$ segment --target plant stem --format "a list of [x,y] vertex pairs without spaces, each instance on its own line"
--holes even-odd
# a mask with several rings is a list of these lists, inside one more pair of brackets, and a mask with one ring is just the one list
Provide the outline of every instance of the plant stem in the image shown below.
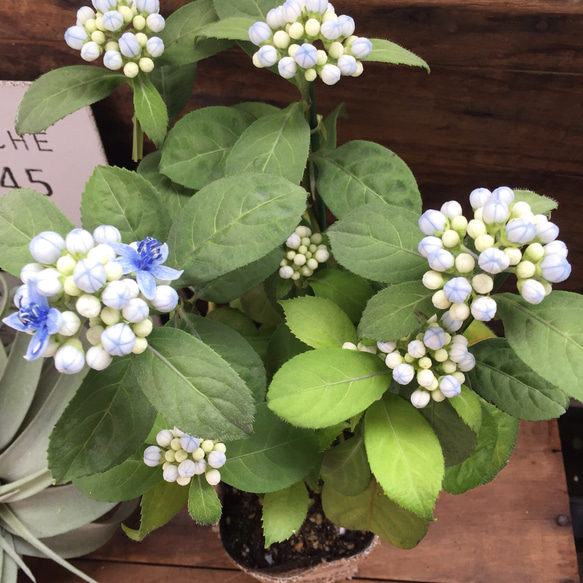
[[132,160],[137,163],[142,160],[143,156],[143,140],[144,134],[140,123],[135,113],[132,119],[133,125],[133,132],[132,155]]

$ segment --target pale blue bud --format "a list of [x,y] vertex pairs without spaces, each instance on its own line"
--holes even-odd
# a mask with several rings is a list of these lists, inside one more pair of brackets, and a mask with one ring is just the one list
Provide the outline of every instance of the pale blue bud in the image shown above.
[[21,281],[25,284],[30,281],[35,280],[39,273],[45,269],[45,267],[38,263],[29,263],[24,266],[21,270],[19,276]]
[[445,329],[449,332],[455,332],[461,328],[463,324],[463,321],[453,320],[450,315],[448,310],[441,317],[441,321]]
[[435,233],[444,231],[446,225],[447,219],[445,215],[439,211],[431,209],[424,212],[419,219],[418,224],[421,231],[426,235],[434,235]]
[[558,255],[559,257],[566,258],[568,254],[568,249],[565,243],[559,240],[556,240],[544,245],[544,256],[553,255]]
[[167,482],[171,482],[169,483],[175,482],[179,476],[178,473],[178,469],[176,465],[172,464],[169,464],[163,471],[163,479]]
[[402,363],[393,368],[393,379],[398,383],[402,385],[406,385],[410,383],[413,379],[415,375],[415,371],[412,366],[406,363]]
[[38,262],[44,264],[51,264],[57,261],[61,255],[62,250],[65,248],[65,241],[61,235],[52,231],[44,231],[32,238],[29,244],[29,250],[33,258]]
[[475,209],[482,208],[487,202],[492,194],[491,191],[485,188],[478,188],[473,190],[470,194],[470,204],[474,210]]
[[320,76],[323,82],[327,85],[333,85],[337,83],[340,79],[341,75],[341,71],[336,65],[330,64],[325,64],[320,72]]
[[191,436],[187,434],[183,434],[180,438],[180,442],[181,446],[186,452],[191,453],[198,449],[200,446],[201,439],[196,437]]
[[146,465],[150,467],[155,467],[159,465],[161,457],[161,450],[157,445],[152,445],[144,449],[143,460]]
[[322,14],[326,12],[329,4],[328,0],[306,0],[305,2],[306,10],[310,12],[314,12]]
[[[297,64],[293,57],[284,57],[278,61],[278,71],[281,77],[288,79],[294,77],[297,72]],[[297,238],[297,235],[293,234],[290,238],[296,236]]]
[[458,343],[452,343],[448,349],[449,355],[450,360],[456,363],[460,362],[467,356],[468,352],[467,346],[465,344],[457,342]]
[[506,221],[509,216],[509,210],[507,204],[501,201],[490,199],[483,208],[482,217],[482,221],[487,224],[500,224]]
[[103,13],[107,12],[108,10],[116,8],[118,0],[92,0],[92,3],[95,9]]
[[569,276],[571,272],[571,264],[564,258],[557,254],[548,255],[541,261],[540,266],[542,273],[542,277],[550,283],[559,283],[565,281]]
[[65,33],[64,38],[68,46],[76,50],[81,50],[85,42],[88,38],[88,35],[83,26],[77,25],[68,28]]
[[350,46],[350,50],[353,55],[358,59],[364,59],[371,53],[372,49],[372,42],[367,38],[363,37],[359,37],[352,42]]
[[559,233],[559,228],[553,223],[549,221],[542,221],[535,225],[536,235],[539,242],[543,244],[547,244],[555,240]]
[[195,461],[195,472],[194,470],[195,475],[199,475],[204,474],[207,468],[207,463],[205,459],[203,459]]
[[358,67],[356,60],[353,56],[344,54],[339,57],[336,65],[340,68],[342,75],[347,76],[351,76],[356,72]]
[[130,32],[125,32],[120,38],[118,42],[121,54],[129,58],[135,57],[139,55],[141,51],[141,47],[137,38],[135,34]]
[[474,355],[468,352],[466,356],[459,362],[457,364],[458,369],[463,372],[467,372],[471,370],[475,367],[476,361]]
[[408,354],[414,358],[422,358],[426,353],[426,348],[423,342],[419,340],[414,340],[410,342],[409,341],[407,349]]
[[66,311],[61,313],[61,317],[62,319],[61,324],[58,330],[58,334],[65,336],[72,336],[76,334],[80,328],[81,322],[78,316],[75,312],[71,311]]
[[455,200],[451,200],[443,204],[440,210],[445,216],[451,219],[462,215],[462,208],[460,204]]
[[442,393],[448,398],[452,398],[460,394],[461,390],[461,384],[458,379],[451,375],[446,375],[439,381],[439,388]]
[[171,311],[176,307],[179,298],[177,292],[171,287],[167,285],[158,285],[156,289],[154,297],[150,302],[153,307],[157,310],[166,313]]
[[472,291],[471,283],[464,277],[455,277],[448,281],[443,288],[444,293],[447,300],[453,303],[462,303],[466,300]]
[[545,289],[542,283],[536,280],[532,279],[522,280],[520,287],[520,293],[524,300],[531,304],[535,305],[541,303],[545,296]]
[[103,26],[106,30],[111,31],[117,31],[124,26],[124,20],[122,14],[116,10],[111,10],[103,14],[102,20]]
[[269,26],[272,30],[276,30],[282,28],[285,24],[285,20],[283,12],[283,6],[277,6],[279,7],[269,10],[266,16],[266,21]]
[[388,354],[392,352],[396,349],[396,342],[384,342],[378,341],[377,343],[377,347],[379,351],[383,353]]
[[65,243],[67,251],[73,255],[86,255],[88,251],[94,247],[95,243],[91,233],[81,228],[77,228],[68,233],[65,239]]
[[121,242],[121,235],[119,231],[115,226],[109,225],[99,225],[93,232],[93,237],[96,243],[100,244],[104,244],[115,243]]
[[186,478],[190,478],[194,476],[196,467],[194,460],[187,459],[183,461],[178,465],[178,473],[180,477]]
[[94,19],[96,15],[94,11],[88,6],[84,6],[79,8],[76,15],[77,25],[83,25],[88,21],[86,20]]
[[320,30],[321,35],[328,40],[335,40],[339,38],[342,34],[342,26],[338,18],[331,18],[322,23]]
[[338,18],[338,22],[341,28],[341,35],[347,38],[353,35],[355,28],[355,22],[353,18],[347,15],[340,15]]
[[159,12],[159,0],[134,0],[136,6],[139,12],[147,12],[150,14]]
[[423,343],[429,348],[433,350],[438,350],[445,346],[447,339],[445,331],[441,327],[437,326],[431,326],[425,331],[423,339]]
[[514,194],[513,190],[505,186],[496,188],[491,195],[490,200],[493,200],[502,202],[508,206],[514,199]]
[[105,329],[101,336],[101,341],[104,349],[110,354],[114,356],[123,356],[131,353],[135,343],[136,338],[130,327],[124,323],[119,323]]
[[302,10],[300,4],[293,1],[288,0],[282,5],[283,11],[283,16],[286,22],[290,23],[294,23],[300,18]]
[[149,308],[147,303],[142,298],[133,298],[135,299],[130,299],[122,309],[122,314],[125,320],[131,323],[138,323],[143,321],[149,317]]
[[444,249],[439,249],[431,253],[427,258],[430,268],[435,271],[442,272],[446,271],[452,268],[454,264],[455,259],[452,253]]
[[250,27],[248,32],[250,41],[257,46],[259,46],[271,38],[272,34],[271,28],[263,21],[256,22]]
[[318,55],[316,47],[308,43],[303,43],[299,48],[294,54],[294,58],[297,64],[304,69],[308,69],[314,67],[316,64],[318,59]]
[[95,60],[100,56],[101,52],[99,45],[93,41],[89,41],[82,46],[80,55],[82,59],[88,62],[91,62]]
[[474,300],[471,305],[471,314],[475,319],[483,322],[487,322],[493,319],[496,313],[497,307],[496,301],[490,297],[483,296]]
[[75,374],[81,371],[85,364],[85,359],[84,354],[78,347],[71,345],[65,345],[58,349],[54,357],[55,368],[63,374]]
[[215,451],[210,452],[207,459],[208,461],[208,465],[214,468],[219,468],[223,466],[226,461],[226,456],[224,452],[217,450],[213,450]]
[[113,309],[122,310],[131,298],[130,288],[125,284],[125,280],[117,280],[109,283],[104,289],[102,293],[101,299],[104,305]]
[[261,47],[257,53],[256,53],[258,61],[262,67],[269,67],[274,65],[278,60],[278,55],[277,51],[272,45],[266,45]]
[[426,407],[431,399],[430,393],[422,389],[417,389],[410,395],[410,400],[413,406],[418,409]]
[[146,22],[147,26],[152,32],[157,33],[161,32],[165,27],[165,20],[163,16],[157,13],[153,13],[148,15]]
[[90,294],[95,292],[102,288],[105,284],[107,279],[105,268],[103,264],[98,261],[88,258],[84,258],[77,263],[73,272],[73,279],[78,288]]
[[146,45],[146,49],[149,54],[153,57],[158,57],[162,55],[164,51],[164,44],[161,38],[157,37],[152,37],[148,39]]
[[521,244],[526,244],[531,242],[536,235],[536,229],[533,223],[525,219],[518,218],[510,220],[505,226],[507,238],[510,242]]
[[104,55],[103,62],[105,67],[111,70],[119,70],[123,65],[123,58],[119,51],[115,50],[107,50]]
[[171,430],[165,429],[158,432],[156,436],[156,441],[160,447],[169,447],[172,441],[175,437]]
[[486,272],[492,274],[497,274],[503,272],[509,267],[510,259],[502,250],[492,247],[480,253],[478,260],[478,263],[481,269]]
[[87,363],[89,367],[95,370],[103,370],[110,365],[112,360],[112,356],[99,345],[95,345],[88,349],[85,357]]

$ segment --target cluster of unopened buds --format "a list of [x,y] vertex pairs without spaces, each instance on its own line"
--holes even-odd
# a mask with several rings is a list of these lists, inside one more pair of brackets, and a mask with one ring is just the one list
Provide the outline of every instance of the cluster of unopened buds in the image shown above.
[[219,470],[226,462],[226,445],[220,442],[191,436],[175,428],[171,430],[166,429],[159,432],[156,437],[157,445],[150,446],[145,449],[143,457],[144,463],[152,468],[162,464],[164,481],[175,482],[183,486],[188,485],[194,476],[204,474],[206,481],[213,487],[220,482],[221,476]]
[[427,260],[431,269],[424,274],[423,283],[428,289],[436,290],[432,298],[435,308],[447,310],[441,318],[448,331],[457,331],[471,314],[475,319],[486,322],[495,317],[497,307],[495,300],[488,295],[494,290],[494,276],[503,272],[514,273],[517,278],[517,288],[523,299],[532,304],[538,304],[551,292],[553,283],[563,282],[570,275],[571,267],[566,258],[568,251],[566,245],[557,239],[559,228],[542,214],[535,215],[527,202],[514,200],[514,193],[509,187],[500,187],[491,192],[484,188],[478,188],[470,193],[470,203],[474,211],[474,218],[469,221],[462,215],[462,207],[455,201],[446,202],[439,210],[428,210],[420,218],[419,227],[426,236],[420,242],[418,250]]
[[266,22],[258,21],[249,28],[249,37],[251,42],[260,48],[253,56],[253,62],[258,68],[277,65],[279,73],[283,78],[291,79],[301,72],[307,81],[313,81],[319,76],[327,85],[333,85],[339,81],[342,76],[359,76],[363,71],[361,60],[367,57],[372,49],[372,42],[367,38],[354,36],[355,24],[353,19],[346,15],[336,15],[332,4],[325,0],[286,0],[283,5],[270,10],[266,16]]
[[468,350],[468,340],[462,335],[451,335],[437,323],[437,316],[432,316],[424,325],[420,332],[391,342],[378,342],[376,346],[368,346],[362,342],[357,345],[345,343],[342,348],[365,351],[382,356],[387,367],[391,369],[394,381],[405,386],[416,380],[418,386],[410,396],[411,403],[417,408],[424,408],[432,399],[437,402],[458,396],[465,381],[464,373],[473,369],[475,365],[475,358]]
[[327,245],[322,243],[323,239],[321,233],[313,233],[309,227],[301,225],[296,228],[294,232],[286,241],[286,253],[280,264],[279,274],[281,278],[286,279],[298,280],[302,277],[310,277],[319,266],[321,264],[326,262],[330,256]]
[[[80,228],[72,230],[65,238],[53,231],[42,232],[30,241],[29,250],[35,262],[25,265],[21,271],[20,277],[23,283],[15,293],[14,302],[19,311],[4,318],[3,322],[14,329],[33,334],[25,358],[29,360],[53,356],[56,368],[62,373],[73,374],[81,371],[85,365],[100,371],[110,365],[112,357],[144,352],[148,345],[147,338],[153,327],[149,308],[162,312],[171,312],[178,304],[178,293],[163,281],[178,279],[182,272],[162,265],[168,256],[168,246],[150,237],[130,245],[121,244],[121,235],[115,226],[103,225],[90,232]],[[82,329],[91,346],[85,353],[80,337]]]
[[136,77],[140,71],[148,73],[154,69],[154,58],[158,57],[164,52],[164,42],[156,35],[165,28],[165,20],[159,13],[159,0],[91,0],[95,10],[88,6],[81,7],[78,11],[76,25],[68,28],[65,34],[65,40],[70,47],[80,51],[83,59],[89,62],[96,61],[103,53],[103,64],[110,70],[123,69],[123,73],[130,78]]

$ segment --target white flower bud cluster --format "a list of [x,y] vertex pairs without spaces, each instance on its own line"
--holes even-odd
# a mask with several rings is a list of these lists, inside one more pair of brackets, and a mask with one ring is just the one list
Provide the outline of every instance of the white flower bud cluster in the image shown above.
[[89,62],[96,61],[103,53],[103,65],[111,70],[122,69],[124,74],[130,78],[136,77],[140,71],[148,73],[154,69],[154,59],[164,53],[164,44],[161,38],[156,35],[165,28],[165,20],[159,13],[159,0],[92,0],[94,9],[85,5],[78,10],[76,25],[68,28],[64,36],[66,43],[72,48],[80,51],[82,58]]
[[[61,373],[72,374],[79,372],[85,365],[100,371],[110,365],[113,356],[142,353],[148,346],[147,337],[154,327],[150,314],[151,306],[160,311],[170,311],[175,308],[178,298],[175,290],[164,284],[156,286],[154,298],[149,300],[144,297],[138,283],[132,276],[124,277],[124,270],[114,246],[120,245],[121,235],[115,226],[103,225],[90,232],[81,228],[74,229],[64,238],[58,233],[50,231],[42,232],[30,241],[29,248],[35,263],[24,265],[20,275],[23,284],[15,294],[14,303],[19,307],[22,296],[27,297],[29,284],[33,284],[40,294],[61,311],[60,328],[50,336],[48,346],[42,356],[54,358],[56,367]],[[92,346],[85,352],[78,336],[86,323],[88,327],[85,331],[86,338]]]
[[346,15],[336,15],[333,5],[327,0],[286,0],[283,5],[270,10],[266,17],[266,22],[258,21],[249,28],[249,38],[259,49],[253,56],[253,63],[259,68],[277,65],[279,74],[287,80],[301,73],[307,81],[313,81],[319,76],[326,85],[334,85],[343,76],[357,77],[363,73],[362,59],[368,56],[372,49],[372,42],[364,37],[354,36],[355,24],[353,19]]
[[460,394],[462,384],[466,381],[463,373],[475,368],[475,357],[467,350],[468,340],[462,335],[450,335],[437,322],[437,316],[433,316],[424,325],[418,334],[405,337],[393,342],[378,342],[377,346],[386,364],[393,372],[393,380],[402,385],[408,385],[415,380],[418,386],[410,396],[411,403],[417,408],[424,408],[432,399],[438,403],[447,398],[452,398]]
[[310,277],[319,266],[321,264],[326,262],[330,256],[327,245],[322,243],[323,238],[320,233],[313,233],[309,227],[301,225],[296,228],[294,232],[286,241],[286,251],[285,256],[280,263],[279,276],[284,279],[291,279],[296,281],[302,277]]
[[[497,307],[494,299],[488,296],[495,286],[493,276],[503,272],[514,272],[518,280],[517,287],[523,298],[533,304],[540,303],[552,288],[551,284],[564,281],[570,275],[571,267],[566,259],[567,247],[563,242],[556,240],[559,228],[543,215],[535,215],[526,201],[514,201],[514,193],[509,187],[500,187],[491,192],[484,188],[475,189],[470,195],[470,202],[474,211],[474,218],[469,221],[463,216],[461,206],[455,201],[446,202],[439,210],[428,210],[420,218],[419,227],[425,235],[418,247],[420,254],[427,258],[431,270],[424,273],[423,282],[428,289],[435,290],[432,300],[435,307],[447,311],[442,317],[443,324],[450,331],[456,331],[471,314],[476,320],[489,321],[495,316]],[[468,240],[471,249],[464,245],[464,239]]]
[[145,464],[151,467],[162,465],[164,481],[175,482],[182,486],[189,485],[193,476],[204,474],[206,480],[211,486],[215,486],[219,483],[221,478],[219,470],[226,462],[226,445],[218,441],[193,437],[175,428],[171,430],[167,429],[158,432],[156,439],[157,445],[150,446],[145,449],[143,459]]

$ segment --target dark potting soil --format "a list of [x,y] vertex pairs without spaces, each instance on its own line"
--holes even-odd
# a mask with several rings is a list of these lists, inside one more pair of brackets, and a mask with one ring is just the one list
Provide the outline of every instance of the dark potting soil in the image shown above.
[[334,559],[353,556],[365,548],[371,541],[374,535],[370,532],[341,529],[326,518],[323,512],[319,495],[313,493],[313,501],[308,512],[308,516],[299,531],[285,541],[273,544],[266,548],[262,527],[262,508],[260,498],[256,495],[239,491],[224,484],[223,499],[223,512],[220,524],[220,532],[223,546],[229,555],[246,568],[272,573],[284,572],[292,569],[310,567],[318,564],[324,560],[330,561]]

